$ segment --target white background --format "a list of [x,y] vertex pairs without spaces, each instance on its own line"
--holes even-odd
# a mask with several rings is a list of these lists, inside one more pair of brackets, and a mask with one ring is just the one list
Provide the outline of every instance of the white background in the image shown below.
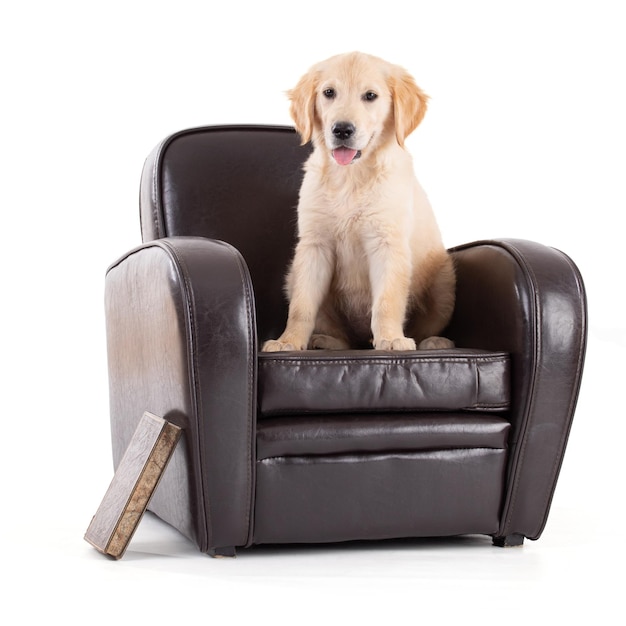
[[[0,203],[2,231],[2,345],[3,379],[2,528],[3,613],[14,612],[10,624],[39,623],[52,615],[70,624],[151,621],[161,623],[240,618],[260,623],[398,623],[402,622],[525,623],[531,620],[590,618],[601,624],[623,623],[623,458],[624,419],[622,350],[626,347],[622,252],[626,162],[625,22],[619,1],[445,1],[187,2],[72,2],[14,2],[0,13]],[[588,288],[590,325],[587,366],[574,426],[548,524],[541,539],[518,550],[497,550],[482,538],[301,549],[254,549],[228,561],[209,559],[152,516],[143,521],[124,560],[115,563],[99,555],[81,538],[111,478],[103,302],[104,270],[121,254],[140,243],[137,190],[144,157],[169,133],[192,126],[227,123],[290,123],[285,93],[311,64],[333,54],[356,49],[370,52],[406,67],[432,99],[425,121],[409,140],[419,177],[435,208],[447,245],[500,236],[532,239],[564,250],[578,263]]]

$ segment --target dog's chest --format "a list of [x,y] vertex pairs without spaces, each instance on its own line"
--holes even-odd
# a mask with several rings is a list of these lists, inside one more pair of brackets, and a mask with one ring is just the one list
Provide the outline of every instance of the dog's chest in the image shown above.
[[350,301],[349,308],[361,308],[361,301],[366,302],[369,309],[370,291],[369,266],[366,242],[368,234],[368,222],[364,209],[356,209],[337,216],[334,232],[335,246],[335,267],[334,286],[337,292]]

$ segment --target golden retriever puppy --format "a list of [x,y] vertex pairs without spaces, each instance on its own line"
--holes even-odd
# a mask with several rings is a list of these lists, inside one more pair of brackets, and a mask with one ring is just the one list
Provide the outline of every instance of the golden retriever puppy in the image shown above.
[[290,111],[303,144],[311,141],[314,149],[306,164],[298,205],[298,241],[286,283],[290,309],[285,330],[278,339],[265,342],[263,351],[373,347],[382,350],[450,348],[454,343],[438,335],[446,326],[453,311],[455,296],[455,274],[451,258],[446,251],[429,201],[414,175],[411,157],[403,145],[406,137],[419,125],[426,111],[428,98],[404,69],[372,56],[357,52],[335,56],[314,66],[289,93]]

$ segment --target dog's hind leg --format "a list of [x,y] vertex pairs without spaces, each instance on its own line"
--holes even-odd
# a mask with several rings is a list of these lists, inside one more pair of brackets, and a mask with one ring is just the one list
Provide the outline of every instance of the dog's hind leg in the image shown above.
[[310,349],[332,350],[348,350],[350,346],[345,340],[328,335],[320,334],[313,334],[310,341],[309,346]]
[[440,267],[435,273],[431,282],[418,298],[409,320],[407,334],[414,338],[419,349],[448,349],[454,347],[454,343],[449,339],[439,336],[448,324],[454,309],[456,280],[452,258],[447,255],[441,259]]
[[350,348],[350,344],[340,322],[339,317],[327,299],[319,310],[316,321],[314,332],[309,343],[309,349],[335,350],[346,350]]

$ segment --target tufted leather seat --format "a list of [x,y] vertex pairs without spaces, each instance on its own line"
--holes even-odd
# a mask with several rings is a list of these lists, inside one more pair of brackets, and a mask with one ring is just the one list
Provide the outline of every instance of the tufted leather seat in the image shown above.
[[182,426],[184,434],[149,506],[209,554],[234,554],[235,548],[263,543],[320,542],[477,533],[491,535],[498,546],[539,538],[546,522],[574,412],[583,366],[586,336],[586,303],[582,279],[574,263],[564,253],[534,242],[505,239],[476,242],[451,249],[458,275],[456,309],[445,335],[455,341],[455,350],[398,352],[366,350],[258,353],[260,342],[281,332],[287,313],[282,281],[295,244],[295,207],[308,147],[301,147],[293,129],[287,127],[233,126],[190,129],[168,137],[147,158],[141,181],[140,212],[143,244],[119,258],[107,271],[105,289],[113,458],[117,466],[143,412],[148,410]]

